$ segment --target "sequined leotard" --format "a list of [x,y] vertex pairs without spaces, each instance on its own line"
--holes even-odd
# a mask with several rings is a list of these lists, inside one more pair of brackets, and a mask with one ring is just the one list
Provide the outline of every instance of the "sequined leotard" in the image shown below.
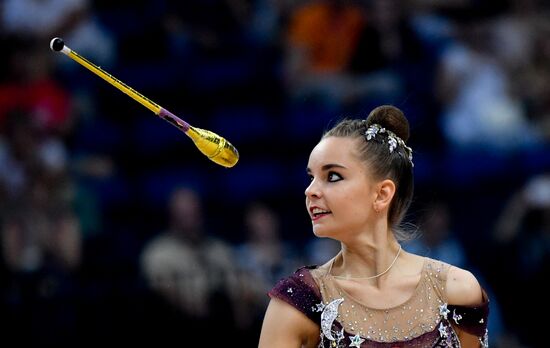
[[299,310],[320,326],[320,338],[318,347],[324,348],[361,347],[391,348],[398,347],[444,347],[459,348],[460,344],[455,329],[457,327],[480,338],[480,347],[488,347],[487,321],[488,317],[489,303],[484,291],[483,303],[476,307],[448,305],[445,290],[446,279],[450,265],[436,260],[425,258],[420,280],[412,296],[399,306],[385,309],[369,308],[343,291],[335,280],[324,270],[316,266],[301,267],[292,275],[279,281],[269,293],[269,296],[281,299]]

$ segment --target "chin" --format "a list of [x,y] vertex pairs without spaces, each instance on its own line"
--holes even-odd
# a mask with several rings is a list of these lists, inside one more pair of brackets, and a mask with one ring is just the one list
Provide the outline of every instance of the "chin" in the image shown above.
[[313,226],[312,231],[313,229],[313,234],[317,237],[323,238],[324,237],[331,237],[333,234],[331,230],[326,228],[327,227],[319,226]]

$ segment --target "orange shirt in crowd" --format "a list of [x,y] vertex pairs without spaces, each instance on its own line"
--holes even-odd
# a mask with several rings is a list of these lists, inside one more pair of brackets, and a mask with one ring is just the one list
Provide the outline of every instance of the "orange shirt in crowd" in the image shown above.
[[289,38],[292,45],[304,47],[308,51],[310,68],[315,71],[332,72],[345,70],[355,50],[361,31],[365,24],[365,19],[361,8],[349,5],[342,5],[343,7],[336,9],[328,2],[316,2],[301,7],[292,15],[289,30]]

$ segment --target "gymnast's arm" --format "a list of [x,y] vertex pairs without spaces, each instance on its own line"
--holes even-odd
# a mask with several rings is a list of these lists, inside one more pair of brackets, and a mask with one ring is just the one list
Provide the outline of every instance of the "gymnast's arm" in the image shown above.
[[[475,276],[469,271],[456,267],[451,267],[447,279],[446,287],[449,304],[463,306],[478,306],[482,305],[483,301],[482,289]],[[480,337],[461,329],[459,325],[455,326],[453,324],[463,348],[480,348]]]
[[264,319],[260,336],[259,344],[259,348],[305,348],[316,347],[318,343],[320,330],[319,326],[297,309],[282,300],[275,298],[271,298]]

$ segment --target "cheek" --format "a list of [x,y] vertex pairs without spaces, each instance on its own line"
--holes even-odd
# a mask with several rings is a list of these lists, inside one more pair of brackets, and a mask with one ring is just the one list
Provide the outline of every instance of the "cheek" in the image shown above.
[[370,211],[370,207],[372,207],[372,202],[370,202],[367,195],[363,194],[364,195],[347,195],[342,197],[342,202],[344,203],[342,206],[341,213],[346,215],[346,217],[355,221],[359,220],[363,221],[367,219]]
[[359,204],[352,207],[350,207],[346,212],[346,216],[350,222],[355,223],[361,223],[365,222],[368,218],[368,210],[363,204]]

